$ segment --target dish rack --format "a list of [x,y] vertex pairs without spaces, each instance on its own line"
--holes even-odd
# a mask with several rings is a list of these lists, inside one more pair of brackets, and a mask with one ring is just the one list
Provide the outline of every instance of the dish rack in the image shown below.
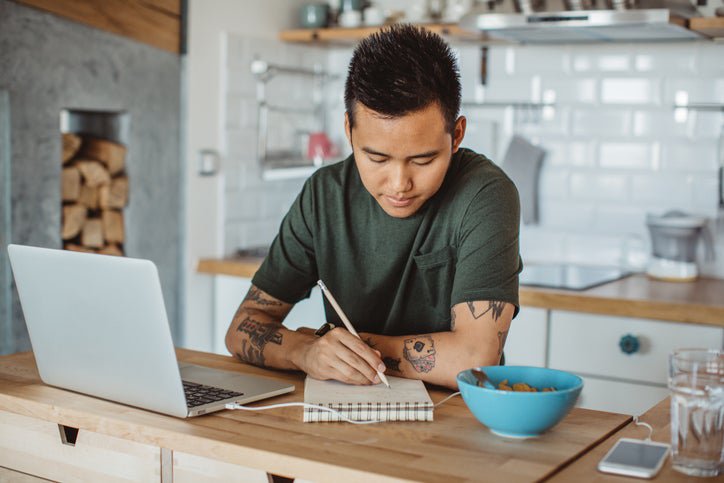
[[[256,81],[257,118],[258,122],[257,139],[257,159],[265,179],[270,179],[300,176],[306,176],[319,167],[314,165],[312,160],[308,159],[299,142],[298,149],[271,150],[269,146],[269,113],[277,113],[292,116],[313,116],[316,125],[320,131],[327,132],[327,119],[323,97],[327,83],[338,78],[338,76],[329,74],[318,65],[311,68],[287,66],[270,63],[256,58],[251,64],[251,72]],[[276,105],[269,102],[267,94],[269,82],[280,75],[312,78],[314,82],[314,88],[311,96],[312,104],[310,108],[300,108]]]

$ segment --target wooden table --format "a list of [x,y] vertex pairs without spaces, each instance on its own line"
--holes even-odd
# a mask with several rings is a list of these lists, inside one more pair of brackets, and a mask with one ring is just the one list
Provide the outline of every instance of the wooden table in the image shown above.
[[[620,431],[616,433],[564,469],[553,476],[549,481],[557,483],[576,483],[584,481],[588,483],[630,483],[636,479],[597,472],[596,467],[598,463],[618,440],[623,437],[641,439],[645,439],[648,435],[648,429],[631,422]],[[670,444],[670,399],[666,398],[641,416],[638,420],[650,424],[653,428],[652,440]],[[650,481],[663,482],[669,481],[699,483],[710,481],[721,481],[721,479],[711,478],[701,478],[685,475],[673,469],[670,457],[658,476]]]
[[[576,408],[557,426],[540,438],[520,441],[497,437],[475,420],[458,396],[435,410],[435,422],[401,423],[355,426],[344,423],[302,423],[301,408],[285,408],[262,412],[225,411],[186,420],[149,412],[44,385],[39,381],[32,353],[22,353],[0,357],[0,417],[0,455],[0,465],[30,472],[26,465],[38,465],[47,457],[45,453],[29,455],[37,447],[33,444],[21,444],[10,435],[16,417],[23,436],[38,425],[47,425],[43,452],[52,453],[61,444],[56,424],[79,429],[78,442],[89,434],[101,439],[113,438],[103,447],[116,451],[104,461],[110,468],[117,459],[117,448],[127,443],[137,445],[132,450],[143,457],[155,481],[194,481],[183,476],[215,462],[225,466],[227,482],[234,468],[250,468],[319,482],[328,481],[442,481],[536,481],[548,478],[572,463],[626,426],[631,420],[629,416]],[[294,383],[297,391],[255,405],[303,400],[303,376],[299,373],[269,371],[242,364],[229,357],[178,349],[180,360],[227,370],[260,374]],[[430,394],[435,403],[450,392],[430,387]],[[74,449],[65,447],[64,461],[72,458]],[[118,471],[129,471],[129,462],[124,459]],[[88,465],[100,467],[102,462],[92,461]],[[208,470],[205,475],[207,481],[213,481]]]
[[[524,286],[519,287],[520,305],[555,310],[565,310],[628,317],[645,318],[677,322],[703,324],[724,327],[724,279],[702,277],[692,282],[670,282],[655,280],[641,274],[637,274],[583,291],[564,290]],[[223,259],[203,259],[199,261],[196,271],[213,275],[226,275],[251,278],[259,267],[264,258],[258,257],[238,257]]]

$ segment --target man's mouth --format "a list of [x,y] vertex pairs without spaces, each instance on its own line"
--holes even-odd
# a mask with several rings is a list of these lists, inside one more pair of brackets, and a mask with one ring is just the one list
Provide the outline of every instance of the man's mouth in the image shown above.
[[394,206],[392,207],[402,208],[406,207],[412,204],[414,197],[405,198],[401,198],[393,197],[388,195],[384,195],[384,197],[390,205]]

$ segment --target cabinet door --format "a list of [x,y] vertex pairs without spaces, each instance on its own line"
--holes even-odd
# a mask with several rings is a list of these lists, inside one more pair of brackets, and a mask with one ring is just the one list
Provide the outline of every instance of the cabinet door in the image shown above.
[[[709,326],[578,313],[561,311],[551,311],[550,355],[549,359],[551,367],[589,375],[595,375],[665,385],[667,381],[668,355],[677,348],[696,347],[717,349],[722,347],[722,328]],[[637,342],[629,345],[630,354],[620,348],[621,339],[628,336]]]
[[599,379],[594,377],[584,377],[584,387],[576,406],[584,408],[624,414],[637,415],[642,414],[668,396],[668,388]]
[[547,339],[547,310],[543,309],[523,306],[516,317],[512,322],[506,342],[505,349],[506,365],[514,365],[545,366],[545,355]]
[[0,466],[57,481],[160,481],[160,448],[80,429],[73,445],[63,443],[58,424],[0,410]]

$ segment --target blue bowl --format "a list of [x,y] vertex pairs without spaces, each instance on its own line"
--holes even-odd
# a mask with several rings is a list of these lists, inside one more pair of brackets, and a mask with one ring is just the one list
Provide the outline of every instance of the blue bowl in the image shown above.
[[564,418],[574,405],[583,387],[583,382],[581,378],[573,374],[557,370],[537,367],[515,366],[488,366],[478,368],[487,374],[492,384],[497,387],[500,382],[507,379],[509,384],[524,382],[539,390],[546,387],[554,387],[557,391],[549,392],[514,392],[477,386],[475,378],[470,369],[460,372],[457,376],[458,387],[465,402],[469,409],[477,419],[494,433],[505,437],[522,438],[536,437],[554,426]]

